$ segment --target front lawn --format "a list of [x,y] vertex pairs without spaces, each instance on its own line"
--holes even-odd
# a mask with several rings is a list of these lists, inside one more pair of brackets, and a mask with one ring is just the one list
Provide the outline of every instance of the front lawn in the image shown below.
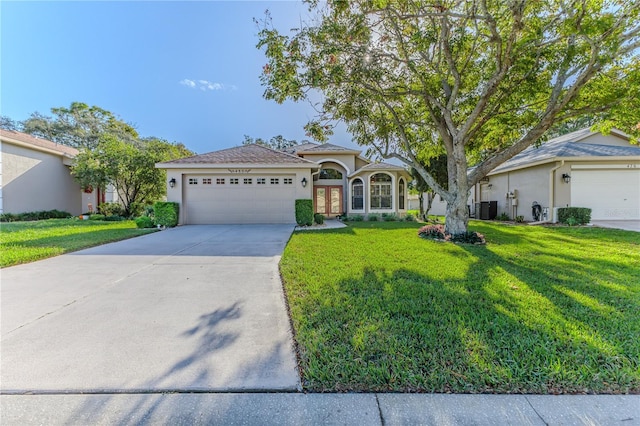
[[0,224],[0,267],[5,267],[30,262],[89,247],[142,235],[154,231],[146,229],[137,229],[133,221],[112,222],[94,221],[85,221],[74,219],[54,219],[30,222],[13,222]]
[[486,235],[488,246],[455,245],[417,238],[418,223],[360,222],[343,229],[294,233],[281,259],[281,271],[290,308],[305,389],[312,391],[409,391],[473,393],[480,392],[513,393],[640,393],[640,234],[610,229],[518,226],[487,222],[471,222],[470,228]]

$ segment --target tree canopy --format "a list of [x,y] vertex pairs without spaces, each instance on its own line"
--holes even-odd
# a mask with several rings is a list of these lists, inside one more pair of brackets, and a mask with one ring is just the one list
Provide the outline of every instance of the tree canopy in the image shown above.
[[277,150],[285,150],[289,148],[294,147],[300,143],[296,140],[289,140],[280,135],[275,136],[268,140],[260,138],[253,138],[247,135],[244,135],[243,145],[256,144],[268,147]]
[[[282,34],[273,27],[268,16],[261,23],[258,47],[264,49],[267,59],[260,79],[266,87],[264,96],[277,102],[310,100],[321,113],[305,127],[311,136],[322,141],[331,131],[330,123],[342,119],[357,143],[371,147],[384,157],[395,158],[416,169],[424,179],[447,203],[446,229],[450,233],[461,233],[467,230],[468,213],[466,205],[469,189],[494,168],[544,137],[552,126],[586,115],[597,117],[604,131],[614,125],[635,137],[640,136],[640,105],[637,101],[640,90],[640,10],[634,2],[594,0],[539,2],[520,0],[489,2],[483,0],[427,1],[356,0],[327,2],[308,1],[312,18],[290,34]],[[439,184],[423,165],[443,153],[447,156],[447,189]]]

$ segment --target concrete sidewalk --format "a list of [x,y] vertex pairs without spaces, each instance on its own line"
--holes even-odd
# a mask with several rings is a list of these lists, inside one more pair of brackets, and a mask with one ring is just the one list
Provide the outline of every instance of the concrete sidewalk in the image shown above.
[[640,425],[640,395],[625,396],[613,395],[586,396],[401,394],[313,394],[291,393],[185,393],[179,394],[107,394],[85,395],[4,395],[0,397],[0,425],[157,425],[207,425],[211,424],[236,425],[481,425]]

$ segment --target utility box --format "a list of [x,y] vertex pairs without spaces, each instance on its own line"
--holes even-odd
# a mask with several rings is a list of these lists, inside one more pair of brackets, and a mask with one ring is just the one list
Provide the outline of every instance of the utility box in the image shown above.
[[497,214],[497,201],[484,201],[475,204],[476,210],[476,218],[483,220],[492,220],[496,218]]
[[513,206],[518,206],[518,199],[516,198],[514,198],[510,201],[512,201],[511,204]]

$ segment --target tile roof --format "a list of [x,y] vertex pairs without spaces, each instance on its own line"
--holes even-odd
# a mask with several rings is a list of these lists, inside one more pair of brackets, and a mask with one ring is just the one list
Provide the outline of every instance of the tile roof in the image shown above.
[[283,148],[283,152],[291,153],[292,154],[296,154],[299,152],[305,151],[305,150],[319,146],[319,144],[309,142],[303,144],[295,145],[291,147],[284,149]]
[[[332,152],[343,152],[348,153],[359,152],[359,151],[332,144],[328,143],[319,145],[315,144],[305,144],[304,148],[296,151],[299,154],[310,153],[319,152],[317,153]],[[315,145],[312,147],[307,147],[307,145]]]
[[490,172],[494,173],[535,163],[556,158],[581,157],[611,157],[640,156],[640,146],[620,146],[596,144],[590,144],[567,141],[565,137],[559,141],[553,140],[538,147],[531,146]]
[[0,129],[0,137],[10,139],[37,147],[55,151],[70,157],[75,157],[79,152],[77,149],[50,141],[45,139],[37,138],[31,135],[24,133],[10,130]]
[[162,164],[261,164],[302,164],[317,165],[313,162],[299,157],[295,155],[275,150],[270,148],[255,144],[249,144],[198,155],[161,163]]
[[407,170],[403,167],[383,162],[376,163],[371,163],[364,166],[356,170],[352,175],[358,174],[363,171],[374,171],[378,170],[383,171],[405,171]]

